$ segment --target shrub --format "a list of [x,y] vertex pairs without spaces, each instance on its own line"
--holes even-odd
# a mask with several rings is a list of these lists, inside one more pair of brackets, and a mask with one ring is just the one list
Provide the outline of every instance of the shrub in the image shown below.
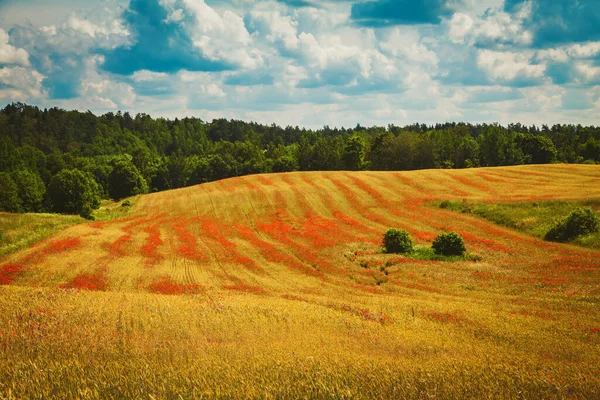
[[600,229],[600,218],[590,209],[577,208],[567,216],[554,222],[554,224],[546,234],[544,238],[546,240],[560,242],[568,242],[578,237],[598,232]]
[[131,200],[126,200],[121,203],[121,207],[130,207],[132,205],[130,201]]
[[440,208],[443,209],[449,208],[452,204],[450,200],[445,200],[440,203]]
[[409,235],[407,231],[390,228],[384,235],[383,242],[384,248],[386,253],[409,253],[413,251],[413,242]]
[[439,234],[432,243],[432,247],[435,253],[447,256],[458,256],[463,255],[466,250],[465,244],[463,238],[458,234],[454,232]]

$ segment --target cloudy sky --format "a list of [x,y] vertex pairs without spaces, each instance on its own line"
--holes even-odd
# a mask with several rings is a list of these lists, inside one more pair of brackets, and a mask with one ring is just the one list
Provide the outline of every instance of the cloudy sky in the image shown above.
[[600,0],[189,0],[0,0],[0,107],[14,100],[45,107],[88,110],[98,113],[120,110],[166,117],[196,116],[208,120],[221,117],[309,127],[429,123],[453,121],[541,124],[571,123],[600,125]]

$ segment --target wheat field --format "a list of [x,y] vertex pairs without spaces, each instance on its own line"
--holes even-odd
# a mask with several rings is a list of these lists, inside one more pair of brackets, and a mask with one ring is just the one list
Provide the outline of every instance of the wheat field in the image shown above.
[[[74,225],[28,248],[0,258],[0,398],[552,398],[600,398],[600,251],[547,242],[472,216],[434,207],[436,201],[532,202],[600,199],[600,167],[581,165],[548,165],[472,169],[399,172],[312,172],[247,176],[137,197],[127,217],[107,222],[91,222]],[[382,234],[390,227],[406,229],[418,246],[429,246],[438,233],[454,230],[464,236],[470,258],[453,262],[422,260],[381,253]]]

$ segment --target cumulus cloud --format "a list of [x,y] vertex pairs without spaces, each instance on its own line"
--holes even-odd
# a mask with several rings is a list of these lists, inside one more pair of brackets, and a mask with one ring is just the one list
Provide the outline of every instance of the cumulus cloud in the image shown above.
[[67,99],[79,96],[80,83],[85,71],[87,60],[96,53],[114,48],[128,41],[128,32],[121,24],[119,20],[110,18],[112,14],[107,11],[109,18],[97,20],[99,15],[92,15],[89,19],[76,14],[70,14],[65,22],[59,25],[42,26],[38,28],[31,26],[18,26],[11,29],[10,34],[11,43],[27,51],[31,65],[45,77],[42,83],[45,90],[52,99]]
[[400,59],[402,63],[410,62],[430,66],[436,66],[439,61],[437,54],[428,48],[423,42],[417,30],[409,28],[400,28],[396,27],[387,33],[384,40],[380,41],[380,46],[384,54]]
[[34,99],[38,100],[44,97],[42,86],[43,75],[29,68],[18,66],[7,66],[0,69],[0,99],[7,101],[24,101]]
[[291,15],[283,15],[277,10],[253,10],[250,14],[250,19],[255,32],[259,35],[263,36],[266,41],[271,44],[276,46],[280,51],[289,52],[298,49],[300,41],[298,37],[298,24]]
[[[121,0],[96,0],[77,13],[63,11],[70,7],[57,5],[63,16],[37,17],[34,23],[0,21],[0,100],[34,101],[38,104],[105,111],[118,108],[176,116],[193,113],[203,118],[220,117],[255,119],[312,126],[380,123],[435,122],[446,120],[546,122],[578,117],[594,120],[600,107],[600,41],[598,11],[594,0],[403,0]],[[25,4],[12,2],[11,16],[28,12]]]
[[25,50],[21,48],[17,48],[9,44],[9,36],[7,32],[0,28],[0,65],[14,65],[29,66],[29,54]]
[[473,45],[480,47],[499,47],[515,45],[520,46],[527,46],[531,44],[533,40],[533,36],[531,32],[526,29],[523,24],[524,19],[528,14],[524,11],[516,15],[512,15],[498,10],[488,10],[481,16],[475,17],[462,13],[455,13],[448,22],[450,39],[455,43]]
[[220,14],[201,0],[131,0],[128,8],[122,16],[127,28],[131,33],[132,43],[107,52],[104,67],[107,71],[128,76],[138,70],[173,73],[180,70],[199,71],[220,71],[241,68],[255,68],[262,65],[261,55],[252,49],[250,36],[241,17],[232,11],[227,10]]
[[524,53],[500,52],[485,49],[479,51],[478,58],[478,66],[486,71],[493,81],[517,81],[524,85],[533,84],[540,81],[544,76],[546,66],[542,64],[531,64],[531,55]]

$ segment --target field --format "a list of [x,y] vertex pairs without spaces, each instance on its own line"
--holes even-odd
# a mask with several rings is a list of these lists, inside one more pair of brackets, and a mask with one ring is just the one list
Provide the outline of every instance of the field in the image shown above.
[[[31,246],[0,258],[0,398],[458,398],[600,398],[600,250],[544,241],[528,233],[498,225],[475,215],[438,207],[442,200],[488,203],[581,202],[600,200],[600,167],[581,165],[549,165],[478,169],[399,172],[314,172],[248,176],[134,198],[128,216],[111,221],[76,223]],[[419,246],[429,246],[438,233],[452,229],[465,237],[470,259],[450,262],[422,260],[381,253],[381,236],[390,226],[407,230]]]

